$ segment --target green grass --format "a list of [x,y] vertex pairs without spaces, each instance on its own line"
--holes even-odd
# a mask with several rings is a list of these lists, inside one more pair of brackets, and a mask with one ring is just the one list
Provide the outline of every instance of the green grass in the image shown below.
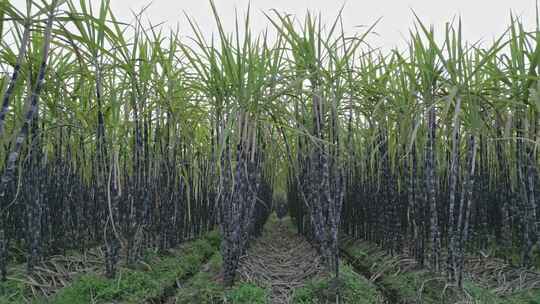
[[471,282],[466,282],[464,285],[465,290],[471,295],[475,304],[540,304],[540,290],[530,290],[518,292],[504,297],[501,297],[495,294],[490,290],[479,286]]
[[206,258],[212,254],[217,248],[212,246],[208,240],[197,240],[185,248],[179,253],[172,256],[161,257],[149,264],[150,269],[146,271],[127,269],[121,269],[116,278],[111,280],[92,274],[84,275],[73,283],[71,286],[62,290],[53,298],[52,302],[57,304],[82,303],[89,303],[92,301],[100,303],[115,300],[124,303],[140,303],[141,299],[145,299],[157,297],[163,293],[166,287],[174,284],[175,280],[179,278],[185,278],[197,272]]
[[267,303],[268,296],[268,292],[264,289],[252,284],[239,282],[230,289],[226,289],[217,278],[220,274],[222,263],[222,256],[217,252],[210,260],[206,267],[208,267],[205,271],[201,271],[191,278],[177,293],[175,299],[177,304],[189,304],[193,303],[202,304],[228,303],[235,304],[262,304]]
[[0,283],[0,304],[17,303],[24,303],[25,299],[26,289],[26,285],[22,282],[11,280],[5,281],[7,282]]
[[253,284],[247,283],[242,283],[235,286],[231,290],[226,291],[225,295],[226,303],[239,304],[264,304],[268,302],[268,291],[264,289]]
[[[221,236],[216,232],[211,232],[201,239],[185,244],[180,248],[167,255],[159,255],[155,252],[148,252],[143,258],[141,263],[132,268],[120,267],[115,279],[107,279],[103,275],[95,273],[82,274],[74,279],[69,285],[59,290],[49,298],[32,299],[34,303],[70,304],[75,303],[103,303],[113,301],[123,303],[139,303],[143,300],[158,297],[164,293],[166,289],[174,285],[177,279],[187,278],[198,272],[205,260],[218,250]],[[30,298],[28,288],[24,283],[14,280],[9,280],[0,286],[2,292],[0,298],[0,304],[9,303],[25,303],[25,298]]]
[[[540,290],[529,290],[527,291],[519,292],[507,297],[503,298],[501,302],[499,303],[516,304],[520,303],[527,304],[540,304]],[[487,301],[486,304],[488,304]]]
[[[0,304],[26,303],[29,298],[32,303],[41,304],[53,303],[58,304],[87,303],[113,303],[133,304],[160,296],[166,291],[167,287],[174,285],[177,279],[187,278],[183,288],[179,289],[176,295],[176,303],[195,303],[206,304],[215,303],[252,304],[267,303],[268,291],[252,284],[244,283],[239,283],[227,290],[216,278],[220,274],[222,262],[221,255],[217,253],[220,243],[220,234],[214,231],[207,234],[204,238],[185,244],[179,249],[165,255],[152,251],[147,252],[140,263],[132,268],[119,268],[117,275],[114,279],[107,279],[103,275],[95,273],[88,273],[79,275],[67,286],[57,291],[55,295],[48,298],[31,299],[27,286],[22,282],[10,280],[0,285],[1,289]],[[211,256],[207,265],[202,264]]]
[[[426,270],[421,269],[404,272],[397,272],[395,268],[390,267],[384,271],[384,273],[377,283],[386,289],[395,293],[402,303],[420,303],[427,304],[454,303],[462,301],[469,301],[466,303],[485,304],[540,304],[540,290],[535,290],[525,291],[502,297],[497,295],[489,289],[467,280],[464,283],[464,292],[459,291],[455,288],[448,288],[443,278]],[[364,266],[371,267],[370,272],[377,272],[382,270],[383,265],[387,265],[391,257],[383,254],[376,248],[365,243],[357,243],[344,247],[346,251]]]
[[215,254],[208,263],[209,269],[208,271],[201,271],[188,281],[183,287],[179,289],[176,295],[176,303],[179,304],[197,303],[206,304],[215,303],[223,299],[224,287],[212,277],[219,273],[222,261],[220,254]]
[[371,304],[380,303],[380,296],[375,286],[364,277],[354,272],[350,266],[346,265],[340,265],[340,276],[339,285],[331,277],[315,278],[308,282],[305,286],[294,291],[293,299],[293,303],[298,304],[303,304],[334,303],[336,296],[336,287],[339,286],[340,296],[342,303],[359,304]]
[[402,303],[422,303],[429,304],[454,303],[462,299],[463,295],[453,288],[449,288],[443,278],[426,270],[419,269],[403,272],[399,272],[397,267],[392,266],[393,258],[382,253],[378,248],[362,243],[358,243],[344,247],[345,249],[360,264],[371,273],[377,273],[382,272],[382,275],[378,278],[377,283],[384,290],[388,297],[396,298]]
[[172,256],[160,257],[155,258],[149,263],[150,269],[145,271],[129,269],[121,269],[115,279],[109,279],[93,274],[84,275],[73,283],[72,285],[62,290],[53,298],[52,303],[59,304],[101,302],[116,300],[125,303],[140,303],[141,299],[146,299],[158,297],[165,291],[165,288],[174,284],[175,280],[187,277],[196,273],[202,265],[206,258],[218,249],[207,240],[197,240],[185,248]]

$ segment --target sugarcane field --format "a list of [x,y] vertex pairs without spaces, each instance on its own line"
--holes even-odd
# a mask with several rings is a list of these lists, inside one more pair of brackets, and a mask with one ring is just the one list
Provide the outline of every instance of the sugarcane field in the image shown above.
[[308,0],[271,1],[243,0],[166,1],[106,0],[0,0],[0,304],[289,304],[540,304],[540,3],[534,0],[437,2],[424,0],[359,2]]

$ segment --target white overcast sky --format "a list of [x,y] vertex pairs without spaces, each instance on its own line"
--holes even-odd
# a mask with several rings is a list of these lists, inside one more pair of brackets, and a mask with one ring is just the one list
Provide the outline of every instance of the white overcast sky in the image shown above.
[[[375,29],[378,36],[373,35],[369,40],[374,46],[381,46],[386,49],[396,46],[404,46],[405,39],[414,22],[414,16],[410,10],[414,10],[424,23],[433,25],[440,31],[444,28],[444,24],[456,17],[462,16],[463,36],[470,42],[482,41],[491,42],[494,37],[503,33],[509,22],[511,12],[523,19],[530,30],[534,29],[535,19],[535,0],[365,0],[271,0],[215,0],[223,23],[229,30],[233,30],[235,9],[242,14],[251,2],[252,20],[252,27],[256,32],[271,26],[262,13],[275,9],[302,17],[308,9],[322,15],[327,24],[335,17],[340,8],[344,6],[344,24],[347,32],[352,33],[357,26],[370,25],[382,16],[382,19]],[[189,36],[191,32],[184,16],[184,12],[195,19],[208,36],[214,31],[215,25],[208,0],[111,0],[111,6],[118,19],[128,21],[132,19],[132,11],[139,11],[142,7],[151,4],[145,13],[146,18],[154,24],[166,22],[167,26],[175,27],[178,23],[182,35]],[[10,0],[22,9],[26,0]],[[100,0],[86,0],[98,7]]]

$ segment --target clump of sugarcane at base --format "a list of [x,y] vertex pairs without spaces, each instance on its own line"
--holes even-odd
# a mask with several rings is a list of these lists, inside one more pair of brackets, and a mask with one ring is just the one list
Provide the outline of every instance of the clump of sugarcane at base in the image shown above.
[[220,186],[219,203],[219,221],[222,238],[221,250],[224,263],[223,275],[225,285],[229,286],[233,283],[241,254],[245,253],[249,237],[251,225],[253,225],[255,207],[261,179],[260,166],[260,161],[257,156],[257,146],[256,125],[248,119],[247,115],[239,115],[238,123],[239,143],[235,144],[236,148],[234,161],[233,162],[228,143],[222,158],[222,182]]
[[294,106],[294,116],[296,128],[301,130],[295,140],[294,153],[290,145],[289,136],[282,130],[283,139],[286,145],[289,162],[289,200],[292,206],[291,215],[296,218],[298,230],[309,238],[319,251],[329,272],[335,275],[336,291],[336,298],[339,302],[339,251],[338,244],[343,203],[345,194],[344,157],[344,148],[340,141],[341,125],[340,117],[344,101],[348,94],[348,87],[343,85],[349,73],[349,61],[365,36],[351,37],[351,43],[341,49],[337,46],[350,37],[345,37],[342,28],[339,34],[340,14],[327,32],[323,32],[320,20],[308,14],[301,28],[296,27],[292,17],[275,12],[275,18],[268,16],[270,21],[278,31],[290,50],[290,56],[293,61],[292,74],[296,78],[297,84],[291,88],[292,99],[284,102],[292,102]]
[[[262,131],[266,126],[259,120],[264,111],[268,111],[264,106],[272,97],[265,94],[275,86],[275,80],[270,76],[276,74],[275,69],[279,68],[278,63],[280,50],[271,50],[265,35],[253,40],[249,26],[249,10],[245,19],[243,38],[239,31],[239,20],[236,21],[236,31],[232,37],[225,33],[215,6],[211,1],[211,5],[219,32],[218,47],[207,43],[196,24],[188,18],[195,36],[196,45],[195,49],[183,45],[182,49],[204,84],[203,95],[207,98],[213,113],[212,122],[212,159],[217,162],[213,164],[218,190],[216,197],[218,213],[218,222],[222,236],[221,251],[223,258],[223,283],[229,286],[233,284],[240,256],[246,252],[251,237],[261,232],[264,222],[268,216],[270,208],[266,207],[267,212],[257,212],[256,208],[260,203],[271,204],[262,200],[263,196],[271,197],[271,175],[263,175],[262,167],[266,160],[263,148]],[[260,185],[264,185],[262,193]]]

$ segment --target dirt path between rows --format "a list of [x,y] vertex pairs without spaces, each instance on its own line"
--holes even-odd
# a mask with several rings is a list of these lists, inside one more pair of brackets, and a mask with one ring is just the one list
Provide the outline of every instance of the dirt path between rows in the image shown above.
[[291,302],[292,295],[292,291],[296,288],[302,287],[306,281],[314,276],[321,274],[323,270],[320,257],[312,247],[303,237],[296,233],[289,227],[290,223],[286,218],[282,223],[277,220],[270,220],[265,228],[264,234],[253,243],[248,251],[247,255],[241,258],[240,266],[238,270],[241,280],[252,283],[271,289],[270,299],[270,303],[277,304],[286,304]]

